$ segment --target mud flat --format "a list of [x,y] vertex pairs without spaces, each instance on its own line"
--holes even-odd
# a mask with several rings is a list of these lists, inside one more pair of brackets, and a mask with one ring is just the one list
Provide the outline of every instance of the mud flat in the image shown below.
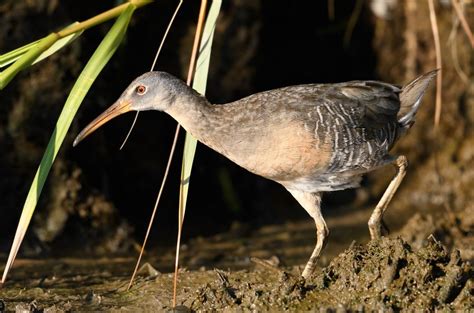
[[[453,216],[454,222],[447,218],[435,218],[430,215],[423,217],[416,215],[398,233],[380,240],[363,244],[353,242],[342,252],[336,253],[332,261],[322,259],[322,265],[308,282],[299,281],[300,265],[285,265],[287,259],[296,264],[304,264],[304,254],[312,247],[308,241],[307,249],[287,248],[293,246],[291,239],[302,240],[293,234],[284,234],[292,228],[287,225],[274,225],[249,233],[237,227],[233,231],[210,238],[196,239],[184,247],[183,258],[190,269],[181,271],[178,300],[179,311],[207,311],[214,310],[253,311],[306,311],[316,309],[325,311],[348,310],[464,310],[474,309],[474,282],[472,265],[472,226],[467,209],[463,214]],[[0,298],[4,300],[7,310],[22,312],[48,312],[104,310],[109,311],[151,311],[171,309],[172,287],[173,274],[156,271],[154,267],[169,273],[173,254],[171,250],[154,259],[148,259],[151,265],[145,266],[133,288],[127,292],[128,274],[133,266],[134,257],[89,259],[19,260],[9,282],[0,291]],[[292,226],[304,235],[304,225],[308,226],[308,234],[312,234],[309,222]],[[263,240],[267,249],[247,251],[246,247],[258,247]],[[276,244],[275,234],[279,232],[284,235],[279,236],[281,247]],[[279,249],[287,251],[287,255],[278,253]],[[257,261],[250,261],[248,255],[254,256]],[[266,242],[265,235],[275,240]],[[449,244],[443,245],[437,238]],[[272,251],[281,256],[271,255]]]

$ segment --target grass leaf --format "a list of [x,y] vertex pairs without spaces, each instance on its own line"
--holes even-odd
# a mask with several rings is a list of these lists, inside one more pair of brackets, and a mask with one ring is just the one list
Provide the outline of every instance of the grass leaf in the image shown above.
[[[204,29],[197,62],[193,83],[193,89],[204,95],[206,88],[211,52],[213,37],[216,23],[219,13],[222,1],[220,0],[214,0],[211,5]],[[179,219],[180,225],[184,219],[191,172],[192,167],[197,143],[196,139],[190,134],[186,133],[185,143],[184,147],[181,176],[180,194]]]
[[20,71],[29,66],[44,52],[56,42],[59,38],[58,34],[52,33],[45,37],[31,47],[22,55],[11,65],[2,72],[0,74],[0,90],[4,88],[16,75]]
[[84,68],[72,89],[60,115],[53,133],[35,176],[25,202],[12,246],[3,275],[1,283],[5,282],[8,272],[11,267],[16,256],[29,224],[48,174],[73,119],[80,105],[94,81],[112,56],[121,42],[136,6],[130,3],[129,5],[118,18],[110,30],[100,44]]
[[[77,32],[67,36],[58,40],[43,52],[33,61],[31,65],[35,64],[46,58],[50,56],[59,50],[73,41],[84,32],[81,30]],[[41,40],[36,41],[14,50],[0,56],[0,68],[4,67],[14,62],[18,59],[24,54],[37,45]],[[65,28],[65,30],[80,23],[76,22]]]
[[[50,56],[67,45],[73,41],[82,34],[84,30],[82,30],[77,32],[60,39],[57,41],[49,48],[40,55],[32,64],[32,65],[37,63]],[[66,28],[66,29],[79,23],[75,22]]]
[[[0,91],[22,70],[29,66],[39,58],[43,58],[48,56],[45,52],[54,44],[59,40],[80,32],[120,15],[132,5],[135,9],[151,3],[153,0],[129,0],[129,1],[88,19],[84,21],[75,23],[65,28],[58,32],[54,32],[40,40],[26,45],[8,53],[0,56],[0,61],[3,60],[1,63],[9,64],[12,59],[16,60],[14,63],[2,72],[0,72]],[[56,48],[60,49],[70,41],[64,40],[54,48],[48,51],[54,54]],[[75,40],[74,35],[70,40]]]
[[4,67],[14,62],[15,61],[32,48],[36,46],[40,41],[41,40],[37,40],[28,44],[11,51],[8,52],[4,54],[0,55],[0,68]]
[[[179,257],[181,237],[186,207],[187,197],[189,189],[190,178],[197,142],[190,133],[186,133],[185,144],[183,154],[179,199],[178,218],[178,230],[176,246],[175,265],[173,284],[173,307],[176,307],[177,295],[178,274],[179,262]],[[203,32],[198,56],[194,73],[193,88],[204,96],[206,87],[213,37],[217,19],[221,6],[222,0],[213,0],[211,7],[207,16]],[[190,74],[192,71],[195,51],[193,46],[193,53],[190,64]],[[204,12],[202,10],[206,5],[206,1],[201,1],[200,18]],[[198,19],[198,25],[196,31],[196,37],[200,35],[200,24]],[[188,75],[187,83],[189,84],[193,75]]]

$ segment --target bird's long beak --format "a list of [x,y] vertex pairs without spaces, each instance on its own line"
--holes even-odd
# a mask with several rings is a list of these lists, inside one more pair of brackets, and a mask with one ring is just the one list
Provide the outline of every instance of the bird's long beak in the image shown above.
[[112,105],[105,111],[84,128],[75,139],[72,146],[75,146],[81,141],[101,126],[107,122],[115,117],[127,112],[131,111],[130,105],[130,101],[123,101],[119,100]]

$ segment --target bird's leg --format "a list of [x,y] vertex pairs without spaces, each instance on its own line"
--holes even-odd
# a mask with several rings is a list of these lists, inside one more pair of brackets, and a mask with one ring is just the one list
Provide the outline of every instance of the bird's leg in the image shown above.
[[311,256],[304,269],[302,274],[303,278],[308,279],[311,275],[315,269],[316,263],[325,244],[329,231],[325,221],[321,213],[320,205],[321,203],[321,193],[311,193],[288,189],[288,190],[300,204],[309,214],[314,220],[316,225],[317,233],[317,238],[316,245]]
[[390,183],[376,207],[373,212],[368,222],[369,229],[372,240],[381,238],[382,221],[383,215],[387,207],[394,195],[402,181],[406,173],[406,169],[408,164],[407,158],[404,156],[398,156],[394,163],[397,168],[397,173]]

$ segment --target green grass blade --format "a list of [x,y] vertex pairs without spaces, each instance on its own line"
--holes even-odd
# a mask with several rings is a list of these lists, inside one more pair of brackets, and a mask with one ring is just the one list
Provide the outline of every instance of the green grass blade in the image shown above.
[[[37,63],[53,54],[76,39],[79,36],[83,33],[83,29],[77,32],[67,36],[58,40],[54,43],[36,58],[32,63],[32,65]],[[4,67],[14,62],[20,58],[24,54],[28,51],[36,46],[41,40],[33,42],[7,53],[0,56],[0,68]],[[80,23],[76,22],[63,29],[67,31],[67,29]]]
[[73,24],[58,32],[51,34],[37,42],[34,42],[13,51],[9,54],[1,56],[8,61],[10,58],[20,56],[14,63],[2,72],[0,74],[0,91],[15,77],[18,72],[31,65],[37,58],[54,44],[58,40],[87,29],[120,15],[132,5],[136,8],[146,5],[152,2],[152,0],[129,0],[129,1],[86,20],[78,23]]
[[[49,48],[38,57],[32,64],[33,65],[52,55],[53,54],[64,47],[69,44],[82,34],[84,30],[82,30],[77,32],[60,39],[57,41]],[[78,24],[78,22],[76,22],[64,29],[66,29],[73,26]]]
[[14,63],[10,66],[0,73],[0,90],[4,88],[16,75],[20,71],[30,65],[45,51],[55,43],[60,37],[55,33],[53,33],[42,39],[25,53]]
[[[213,38],[216,23],[219,13],[222,1],[220,0],[213,0],[209,12],[205,25],[195,72],[193,83],[193,88],[201,94],[205,94]],[[182,165],[181,178],[180,193],[179,220],[180,226],[183,222],[186,208],[187,197],[189,189],[190,178],[197,142],[195,138],[190,134],[186,133]]]
[[121,14],[100,44],[84,68],[72,89],[57,122],[53,133],[35,176],[26,199],[22,212],[13,243],[3,275],[1,283],[5,282],[8,272],[12,265],[25,234],[34,211],[39,197],[50,169],[74,117],[82,101],[93,83],[101,71],[113,55],[122,40],[132,15],[136,7],[130,3],[128,8]]
[[4,54],[0,55],[0,68],[4,67],[12,63],[22,56],[25,53],[38,44],[41,40],[37,40],[14,50],[8,52]]

